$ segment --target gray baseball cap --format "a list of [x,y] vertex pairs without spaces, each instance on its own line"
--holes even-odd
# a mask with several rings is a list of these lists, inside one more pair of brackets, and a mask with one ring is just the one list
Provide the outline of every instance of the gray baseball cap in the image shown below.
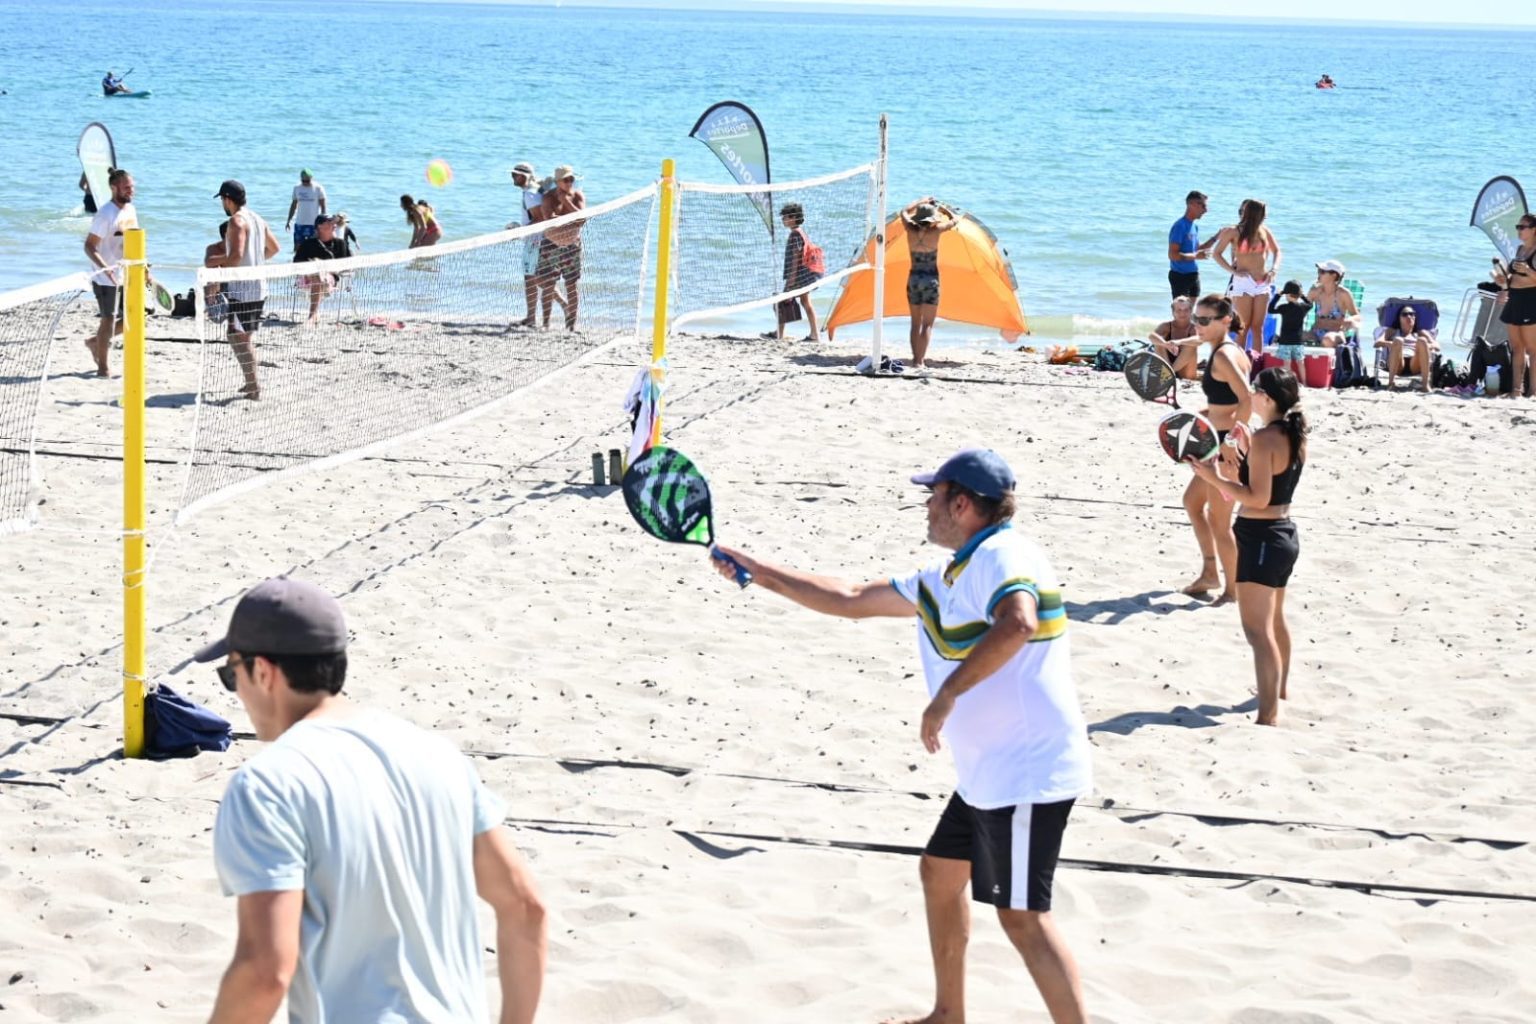
[[262,655],[319,655],[340,653],[347,647],[348,635],[341,604],[324,590],[306,581],[277,577],[259,583],[244,594],[233,611],[225,637],[203,647],[194,656],[194,660],[203,663],[226,657],[231,650]]
[[929,488],[940,482],[953,482],[985,498],[996,500],[1013,491],[1017,482],[1014,473],[1001,456],[991,449],[974,448],[961,450],[952,456],[936,471],[912,476],[910,481]]

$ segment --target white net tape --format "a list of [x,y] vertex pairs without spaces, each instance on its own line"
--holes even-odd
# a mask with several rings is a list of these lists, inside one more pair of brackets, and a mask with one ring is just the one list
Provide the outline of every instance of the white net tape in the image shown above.
[[305,263],[199,270],[198,275],[198,332],[203,342],[197,417],[178,522],[200,508],[275,478],[336,464],[484,411],[512,393],[616,340],[637,336],[657,186],[653,185],[617,200],[540,225],[402,252]]
[[35,524],[41,485],[36,459],[36,427],[53,341],[63,314],[89,289],[89,276],[77,274],[0,295],[0,534],[26,529]]
[[[870,266],[859,261],[871,231],[875,196],[875,164],[819,178],[773,185],[727,186],[679,182],[674,257],[673,327],[709,317],[765,306],[780,298],[834,282]],[[781,220],[784,209],[797,205],[803,213],[805,237],[824,252],[826,269],[818,281],[806,276],[787,276],[786,249],[792,232]],[[764,219],[764,208],[771,209],[772,231]]]

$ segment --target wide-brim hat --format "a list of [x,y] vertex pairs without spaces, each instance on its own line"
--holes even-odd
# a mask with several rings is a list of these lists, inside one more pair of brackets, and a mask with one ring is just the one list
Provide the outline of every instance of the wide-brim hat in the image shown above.
[[1340,261],[1333,259],[1329,259],[1316,264],[1317,270],[1335,273],[1341,277],[1346,273],[1345,265]]
[[535,169],[530,163],[524,162],[520,162],[512,167],[510,174],[522,174],[531,181],[537,181],[538,179]]
[[925,226],[933,223],[939,219],[939,212],[937,207],[933,204],[924,203],[917,206],[911,217],[911,221],[915,224]]
[[569,165],[558,165],[553,172],[553,177],[556,182],[560,182],[569,177],[576,178],[580,177],[573,166]]

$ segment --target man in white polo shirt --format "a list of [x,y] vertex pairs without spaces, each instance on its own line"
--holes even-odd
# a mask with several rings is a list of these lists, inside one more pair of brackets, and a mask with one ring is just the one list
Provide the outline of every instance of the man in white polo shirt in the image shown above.
[[[753,575],[755,583],[817,612],[851,618],[916,616],[918,640],[930,701],[922,716],[919,739],[931,754],[947,739],[958,773],[958,786],[924,851],[920,867],[936,981],[936,997],[930,1023],[965,1019],[964,966],[970,919],[966,888],[974,901],[994,905],[1056,1024],[1087,1021],[1077,966],[1050,914],[1053,877],[1070,808],[1091,789],[1090,745],[1072,679],[1066,615],[1058,582],[1043,549],[1013,527],[1015,477],[1003,459],[989,449],[966,449],[954,455],[935,472],[912,477],[913,482],[928,487],[928,541],[954,552],[909,575],[857,584],[772,565],[721,547]],[[733,577],[731,566],[716,562],[723,576]]]

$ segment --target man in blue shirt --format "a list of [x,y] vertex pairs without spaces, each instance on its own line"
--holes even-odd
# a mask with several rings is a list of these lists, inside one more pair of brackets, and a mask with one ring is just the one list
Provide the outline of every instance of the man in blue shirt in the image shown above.
[[1198,191],[1190,191],[1186,197],[1186,209],[1184,215],[1173,224],[1168,236],[1168,256],[1170,263],[1168,276],[1172,298],[1185,296],[1196,300],[1200,294],[1199,268],[1196,260],[1207,258],[1210,246],[1201,247],[1195,222],[1206,212],[1208,196]]
[[126,93],[130,91],[122,81],[126,76],[119,77],[109,70],[104,77],[102,81],[102,86],[104,95],[112,95],[118,93]]

